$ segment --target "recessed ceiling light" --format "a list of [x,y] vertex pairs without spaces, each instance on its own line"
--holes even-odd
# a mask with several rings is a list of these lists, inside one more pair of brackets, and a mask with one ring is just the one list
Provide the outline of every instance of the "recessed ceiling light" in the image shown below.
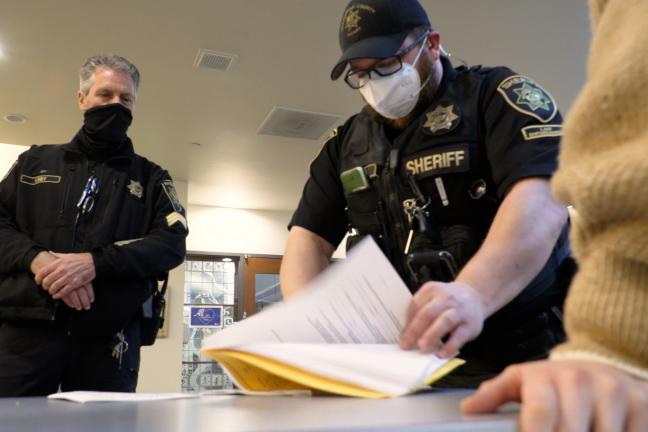
[[232,262],[232,259],[228,257],[226,257],[221,260],[224,262]]
[[8,114],[3,117],[6,122],[17,124],[23,124],[27,122],[27,118],[23,115],[19,114]]

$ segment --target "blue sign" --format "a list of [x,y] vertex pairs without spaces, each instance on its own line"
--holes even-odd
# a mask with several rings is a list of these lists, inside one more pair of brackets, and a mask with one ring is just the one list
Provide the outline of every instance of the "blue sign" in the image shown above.
[[219,328],[222,327],[222,306],[190,306],[190,327],[215,327]]

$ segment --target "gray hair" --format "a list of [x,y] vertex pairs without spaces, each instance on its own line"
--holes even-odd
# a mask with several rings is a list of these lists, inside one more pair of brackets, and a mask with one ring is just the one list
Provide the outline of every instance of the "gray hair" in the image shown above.
[[136,94],[138,89],[140,80],[140,74],[136,66],[123,57],[113,54],[99,54],[88,58],[79,71],[79,89],[86,96],[94,81],[94,73],[97,68],[105,68],[123,72],[128,74],[132,80],[135,88]]

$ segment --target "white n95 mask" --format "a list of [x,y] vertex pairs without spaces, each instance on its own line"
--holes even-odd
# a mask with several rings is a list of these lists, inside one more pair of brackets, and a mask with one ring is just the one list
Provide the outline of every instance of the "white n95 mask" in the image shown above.
[[377,113],[386,118],[391,119],[398,119],[406,116],[415,108],[418,98],[418,96],[423,87],[420,81],[420,77],[418,72],[414,66],[418,60],[425,46],[425,40],[412,65],[411,64],[403,62],[400,70],[393,74],[388,76],[372,78],[362,87],[359,90],[365,100]]

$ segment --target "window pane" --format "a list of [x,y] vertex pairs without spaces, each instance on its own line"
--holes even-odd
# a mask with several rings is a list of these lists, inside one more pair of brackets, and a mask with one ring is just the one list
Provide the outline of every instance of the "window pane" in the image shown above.
[[226,273],[230,273],[233,275],[234,275],[236,271],[234,262],[225,262],[227,263],[223,263],[224,270]]
[[282,300],[279,278],[279,274],[255,274],[255,300],[257,307],[257,311],[261,311],[265,307]]
[[[195,392],[213,389],[232,388],[233,384],[219,365],[210,358],[200,354],[200,349],[204,338],[234,323],[235,310],[235,276],[236,262],[230,262],[224,263],[213,258],[208,257],[204,259],[198,258],[191,258],[185,261],[184,307],[183,314],[182,377],[182,390]],[[227,303],[232,306],[222,306]]]

